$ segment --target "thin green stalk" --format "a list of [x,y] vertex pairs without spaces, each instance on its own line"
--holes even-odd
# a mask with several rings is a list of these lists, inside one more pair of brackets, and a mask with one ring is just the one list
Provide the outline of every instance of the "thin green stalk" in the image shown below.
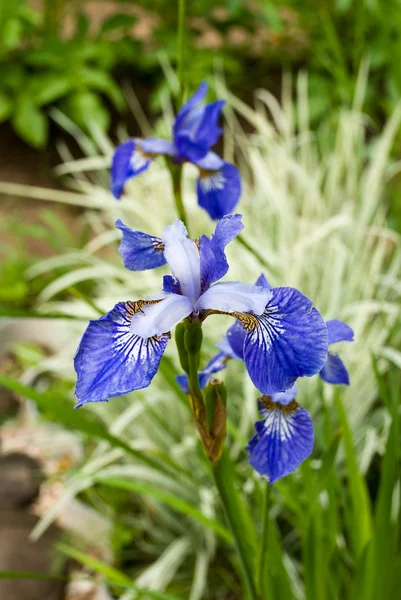
[[183,102],[185,85],[184,78],[184,36],[185,14],[185,0],[178,0],[178,15],[177,38],[177,74],[179,85],[179,89],[177,101],[178,109],[182,106]]
[[259,252],[248,243],[241,234],[236,237],[237,241],[248,251],[267,269],[268,269],[270,273],[272,269],[272,267]]
[[183,165],[171,165],[170,170],[172,179],[173,191],[174,198],[177,211],[179,218],[184,224],[188,232],[188,236],[190,237],[190,234],[188,225],[188,221],[183,201],[182,188],[182,173]]
[[262,516],[262,525],[260,542],[259,547],[256,578],[259,592],[262,596],[263,586],[263,574],[266,567],[265,562],[265,556],[267,548],[267,543],[269,524],[269,506],[270,486],[268,482],[264,482]]
[[246,592],[246,597],[250,600],[258,600],[259,597],[257,591],[254,578],[256,542],[256,534],[253,523],[246,506],[243,502],[235,485],[236,477],[233,464],[227,450],[224,450],[221,459],[212,465],[212,469],[215,483],[225,512],[228,523],[233,535],[235,547],[240,564]]

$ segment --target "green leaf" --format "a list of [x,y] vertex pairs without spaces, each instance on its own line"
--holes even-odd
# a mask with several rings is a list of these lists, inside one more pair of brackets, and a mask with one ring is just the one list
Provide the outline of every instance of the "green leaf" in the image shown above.
[[21,20],[17,18],[6,20],[1,29],[1,35],[2,43],[8,50],[12,50],[16,48],[20,43],[22,38],[23,30],[23,26]]
[[102,130],[106,131],[109,127],[111,118],[109,114],[98,95],[87,90],[75,92],[68,97],[63,106],[66,113],[80,128],[86,131],[90,131],[90,123],[95,122]]
[[154,457],[138,450],[131,448],[127,443],[120,439],[109,433],[105,426],[94,418],[94,416],[87,411],[81,410],[75,410],[67,399],[59,396],[55,399],[51,393],[40,393],[31,387],[22,384],[6,376],[0,375],[0,385],[35,402],[43,413],[46,418],[57,422],[74,431],[79,431],[95,438],[104,440],[108,442],[114,447],[120,448],[140,461],[159,471],[171,473]]
[[143,483],[131,480],[119,478],[98,478],[98,482],[110,487],[131,491],[140,494],[150,495],[180,512],[194,519],[213,530],[216,534],[228,543],[232,543],[232,537],[229,531],[222,525],[219,522],[205,516],[201,511],[185,501],[170,493]]
[[11,115],[12,114],[13,104],[10,98],[5,94],[0,92],[0,122],[7,120]]
[[45,114],[41,112],[39,108],[29,101],[24,99],[18,103],[12,122],[15,130],[22,139],[30,145],[39,148],[44,147],[48,140],[48,120]]
[[116,14],[104,20],[100,32],[104,33],[112,31],[118,28],[126,28],[124,29],[131,28],[137,21],[137,16],[130,14]]
[[32,95],[37,106],[41,106],[52,103],[67,94],[73,87],[71,80],[66,76],[54,74],[39,76],[38,74],[33,81],[31,88]]

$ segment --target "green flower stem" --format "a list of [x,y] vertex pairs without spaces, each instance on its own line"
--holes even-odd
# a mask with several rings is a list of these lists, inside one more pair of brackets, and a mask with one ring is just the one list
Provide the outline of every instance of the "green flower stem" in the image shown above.
[[259,592],[262,597],[263,585],[263,572],[266,567],[265,558],[267,547],[267,543],[269,524],[269,506],[270,486],[268,482],[264,482],[262,516],[261,538],[260,540],[257,565],[257,574],[256,578]]
[[237,241],[249,252],[267,269],[268,269],[270,273],[272,271],[272,267],[260,253],[246,241],[244,237],[241,234],[236,237]]
[[177,99],[177,105],[178,109],[182,107],[184,96],[184,90],[185,86],[184,75],[184,36],[185,14],[185,0],[178,0],[178,15],[177,38],[177,74],[179,85],[179,91]]
[[179,218],[184,224],[188,232],[188,236],[190,237],[188,222],[182,196],[182,173],[183,165],[171,165],[170,168],[171,178],[172,176],[173,193],[176,207]]
[[256,549],[257,544],[256,539],[256,532],[250,515],[245,504],[242,499],[236,486],[236,476],[235,469],[227,450],[225,449],[220,460],[212,465],[212,469],[215,482],[221,501],[223,505],[228,523],[233,535],[235,547],[240,564],[246,593],[246,597],[250,600],[256,600],[259,598],[254,580]]

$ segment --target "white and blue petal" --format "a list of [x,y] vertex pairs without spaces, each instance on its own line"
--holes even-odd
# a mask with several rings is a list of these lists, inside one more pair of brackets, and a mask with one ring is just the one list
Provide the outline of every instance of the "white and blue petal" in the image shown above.
[[204,235],[200,239],[200,265],[202,289],[204,290],[210,285],[224,276],[227,272],[229,267],[225,253],[225,247],[243,230],[242,215],[236,214],[234,215],[227,215],[218,221],[215,231],[211,238]]
[[124,265],[127,269],[138,271],[157,268],[163,265],[167,262],[163,253],[164,247],[161,239],[139,231],[133,230],[123,224],[121,220],[116,220],[116,227],[122,231],[122,238],[119,252],[123,259]]
[[87,402],[105,401],[109,398],[147,387],[155,374],[169,339],[168,334],[156,338],[144,339],[130,333],[131,320],[136,308],[136,303],[126,302],[120,302],[111,311],[96,321],[91,321],[82,338],[74,359],[74,366],[78,376],[77,384],[75,393],[78,400],[77,408]]
[[298,392],[296,384],[293,385],[293,386],[283,392],[279,392],[271,396],[271,400],[274,402],[277,402],[283,405],[286,405],[293,401],[296,397]]
[[111,190],[115,198],[119,199],[123,193],[126,182],[131,178],[136,176],[148,169],[152,161],[152,157],[145,155],[140,146],[140,141],[136,139],[129,139],[118,146],[115,151],[112,159],[111,172]]
[[192,313],[193,309],[191,301],[185,296],[167,292],[163,292],[152,297],[146,299],[150,301],[154,299],[155,303],[150,303],[141,307],[141,311],[137,312],[133,317],[131,323],[131,333],[145,338],[159,336],[169,331],[179,322]]
[[270,396],[278,392],[284,391],[293,385],[297,378],[303,376],[311,376],[320,372],[326,362],[328,353],[328,337],[327,328],[319,312],[313,307],[312,302],[295,288],[275,288],[270,291],[271,297],[266,306],[264,313],[259,317],[249,316],[242,321],[246,334],[244,345],[244,360],[249,374],[254,384],[262,393]]
[[206,97],[208,87],[206,82],[202,82],[197,90],[181,108],[178,113],[175,120],[173,127],[173,133],[176,134],[180,130],[183,121],[191,110],[192,110]]
[[197,181],[197,191],[198,203],[209,215],[213,219],[220,219],[234,210],[240,198],[242,188],[240,175],[238,169],[230,163],[224,162],[223,166],[217,170],[201,170],[200,175]]
[[335,319],[325,322],[328,330],[328,341],[329,345],[337,342],[344,341],[352,342],[354,339],[354,333],[351,327],[339,320]]
[[[243,359],[242,353],[243,341],[243,337],[239,346],[240,354],[238,354],[232,346],[228,338],[228,331],[216,345],[219,350],[224,353],[227,358],[236,359]],[[239,326],[244,337],[245,334],[241,326]]]
[[262,414],[264,418],[255,424],[256,433],[247,446],[249,462],[262,476],[266,476],[271,484],[283,477],[292,473],[312,452],[314,440],[314,430],[312,420],[308,412],[294,401],[286,405],[275,402],[268,398],[264,398]]
[[229,345],[236,356],[238,358],[242,360],[244,359],[243,348],[246,334],[240,322],[237,320],[227,331],[227,340]]
[[201,288],[200,279],[200,258],[198,249],[194,241],[188,238],[187,230],[184,225],[180,220],[176,220],[172,225],[165,227],[162,238],[165,247],[164,251],[164,255],[170,267],[174,277],[179,281],[181,288],[182,294],[188,297],[194,305],[199,296]]
[[141,139],[139,144],[143,153],[147,155],[155,156],[160,155],[174,155],[176,150],[174,144],[171,142],[161,138],[150,137],[150,138]]
[[338,355],[329,352],[328,357],[326,363],[322,369],[319,374],[322,379],[327,383],[332,384],[343,384],[348,385],[350,384],[349,375],[347,370],[344,364]]
[[[224,352],[220,352],[211,359],[204,369],[198,372],[198,377],[200,388],[203,389],[208,383],[212,375],[226,368],[227,362],[227,357]],[[175,377],[177,382],[185,393],[189,393],[188,381],[188,377],[186,374],[182,374]]]
[[248,312],[261,315],[263,312],[267,303],[272,295],[271,291],[259,286],[237,282],[220,282],[213,285],[202,294],[196,304],[195,308],[197,311],[204,310],[214,310],[229,313],[244,312]]

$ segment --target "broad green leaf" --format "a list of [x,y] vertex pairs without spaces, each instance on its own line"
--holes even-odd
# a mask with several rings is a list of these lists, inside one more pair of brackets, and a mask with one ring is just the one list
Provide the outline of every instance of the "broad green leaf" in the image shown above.
[[110,123],[110,116],[98,95],[87,90],[84,90],[75,92],[68,97],[63,104],[63,108],[68,116],[83,130],[89,131],[91,123],[95,122],[97,126],[106,131],[109,127]]
[[13,104],[10,98],[5,94],[1,92],[0,93],[0,122],[6,120],[11,116],[13,108]]

